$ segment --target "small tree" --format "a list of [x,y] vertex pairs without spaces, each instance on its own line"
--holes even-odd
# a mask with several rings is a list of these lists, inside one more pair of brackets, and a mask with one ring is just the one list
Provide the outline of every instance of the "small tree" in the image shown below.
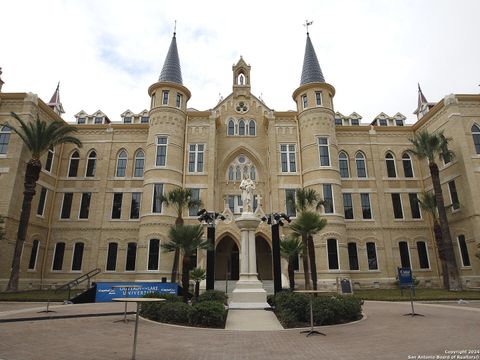
[[190,258],[197,249],[208,249],[208,242],[203,239],[204,230],[202,224],[192,225],[171,226],[169,232],[169,241],[161,246],[165,252],[173,252],[178,249],[183,258],[182,263],[182,284],[184,301],[187,302],[188,298],[190,274],[189,270],[190,268]]
[[287,266],[288,271],[289,283],[290,290],[294,291],[295,285],[295,271],[294,266],[295,262],[299,255],[303,253],[304,247],[303,243],[297,236],[291,235],[285,239],[280,242],[280,246],[281,256],[286,259],[288,263],[288,268]]
[[[159,198],[160,202],[163,202],[167,206],[173,207],[176,213],[177,217],[175,221],[175,225],[180,226],[184,224],[183,213],[186,210],[190,208],[201,207],[203,204],[201,200],[192,198],[192,193],[191,189],[175,188],[169,192],[165,195],[160,195]],[[174,283],[177,281],[177,277],[179,261],[179,250],[177,249],[174,253],[174,259],[172,269],[171,278],[171,282]]]
[[202,268],[195,268],[190,272],[190,276],[195,283],[194,294],[196,300],[199,296],[200,284],[201,281],[206,279],[206,270]]

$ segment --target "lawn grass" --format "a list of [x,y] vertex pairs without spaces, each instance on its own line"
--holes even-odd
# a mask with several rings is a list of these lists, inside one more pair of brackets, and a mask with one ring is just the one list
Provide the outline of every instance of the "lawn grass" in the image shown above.
[[[27,290],[29,291],[7,292],[0,292],[0,301],[23,301],[27,302],[48,301],[46,300],[55,301],[63,301],[68,299],[68,290],[63,290],[56,292],[53,290]],[[84,291],[80,289],[71,290],[70,296],[72,297],[79,293]]]
[[[433,301],[446,300],[476,300],[474,299],[480,300],[480,291],[449,291],[441,289],[432,289],[420,288],[416,290],[415,300],[420,301],[435,300]],[[410,293],[409,289],[405,289],[402,297],[400,290],[398,289],[382,289],[360,290],[355,290],[354,295],[365,300],[392,301],[410,301]]]

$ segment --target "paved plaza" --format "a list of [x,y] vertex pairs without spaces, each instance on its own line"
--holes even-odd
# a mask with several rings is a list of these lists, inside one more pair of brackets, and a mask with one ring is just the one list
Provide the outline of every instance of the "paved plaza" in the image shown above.
[[[350,359],[354,360],[397,359],[401,360],[420,359],[419,355],[435,356],[446,355],[448,351],[463,350],[480,350],[480,310],[475,303],[458,305],[454,303],[432,304],[416,304],[415,311],[426,316],[422,317],[402,316],[410,311],[410,303],[366,302],[364,306],[365,318],[355,323],[342,325],[320,327],[327,336],[312,336],[307,338],[296,329],[271,331],[243,331],[189,328],[156,323],[146,320],[140,320],[137,360],[175,359],[190,360],[303,359]],[[15,308],[14,304],[0,304],[0,360],[50,360],[131,359],[134,323],[113,322],[121,318],[124,307],[124,303],[110,303],[71,305],[53,305],[54,314],[37,313],[45,308],[42,304],[34,304],[35,308]],[[9,319],[38,317],[61,316],[66,318],[57,319],[4,322]],[[103,314],[106,316],[67,317],[90,314]],[[134,304],[128,309],[133,312]]]

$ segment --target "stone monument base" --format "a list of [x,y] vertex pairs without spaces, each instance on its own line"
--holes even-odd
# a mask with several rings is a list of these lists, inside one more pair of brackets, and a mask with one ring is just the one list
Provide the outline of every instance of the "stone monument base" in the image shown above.
[[239,280],[236,284],[235,288],[232,292],[230,299],[229,305],[229,309],[261,309],[270,308],[270,306],[267,302],[267,294],[263,287],[261,282],[256,279],[256,273],[255,275],[255,280]]

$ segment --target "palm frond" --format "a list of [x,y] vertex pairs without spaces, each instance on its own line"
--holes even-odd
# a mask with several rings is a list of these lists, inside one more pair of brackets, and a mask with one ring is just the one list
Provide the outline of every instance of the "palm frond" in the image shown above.
[[310,211],[303,211],[291,225],[290,223],[290,227],[294,234],[298,236],[307,236],[315,234],[322,230],[327,224],[327,220],[321,217],[318,213]]

